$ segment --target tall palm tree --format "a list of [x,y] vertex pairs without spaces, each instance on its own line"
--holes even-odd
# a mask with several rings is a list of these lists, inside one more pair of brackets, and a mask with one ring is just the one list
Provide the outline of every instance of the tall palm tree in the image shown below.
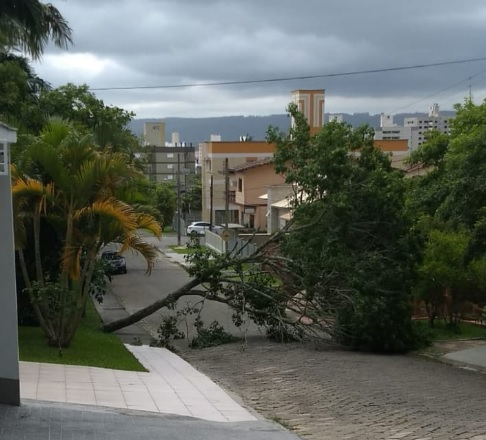
[[[128,186],[137,174],[130,166],[126,155],[99,150],[91,135],[81,135],[63,121],[53,121],[26,152],[32,160],[30,170],[23,173],[16,169],[13,175],[13,196],[16,216],[23,219],[30,216],[33,227],[36,271],[32,282],[26,266],[22,270],[34,309],[51,345],[68,346],[78,326],[91,291],[91,283],[99,251],[102,247],[111,242],[119,243],[121,252],[131,248],[143,255],[147,262],[147,271],[151,270],[157,255],[156,248],[143,240],[139,234],[139,230],[147,230],[159,238],[161,231],[159,225],[152,216],[138,212],[132,207],[118,198],[118,191]],[[57,280],[47,280],[42,269],[42,250],[39,244],[39,221],[41,217],[55,228],[63,243],[59,253],[60,262]],[[23,263],[22,252],[23,242],[19,239],[17,245],[21,266]]]
[[10,49],[12,48],[24,51],[36,60],[40,58],[48,41],[52,40],[57,47],[65,48],[72,43],[72,30],[57,8],[49,3],[43,3],[38,0],[0,0],[0,47]]

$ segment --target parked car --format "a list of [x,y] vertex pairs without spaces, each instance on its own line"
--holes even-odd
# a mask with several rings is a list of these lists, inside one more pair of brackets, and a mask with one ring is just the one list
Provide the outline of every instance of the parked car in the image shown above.
[[117,274],[121,273],[125,274],[127,273],[126,262],[125,258],[116,251],[106,251],[102,253],[101,258],[108,263],[108,272],[111,274]]
[[[197,222],[192,222],[186,229],[187,236],[188,235],[205,235],[206,231],[211,229],[210,228],[210,223],[208,222],[199,221]],[[217,225],[213,225],[212,227],[212,231],[216,233],[222,232],[223,228],[224,227]]]

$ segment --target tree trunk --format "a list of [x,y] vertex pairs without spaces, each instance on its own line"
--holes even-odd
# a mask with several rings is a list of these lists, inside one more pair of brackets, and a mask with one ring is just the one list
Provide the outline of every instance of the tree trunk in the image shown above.
[[124,318],[105,324],[101,327],[104,332],[112,332],[136,323],[142,319],[153,314],[160,309],[169,305],[177,301],[181,297],[188,294],[194,287],[198,286],[201,282],[200,278],[195,278],[190,281],[166,297],[157,301],[142,309]]

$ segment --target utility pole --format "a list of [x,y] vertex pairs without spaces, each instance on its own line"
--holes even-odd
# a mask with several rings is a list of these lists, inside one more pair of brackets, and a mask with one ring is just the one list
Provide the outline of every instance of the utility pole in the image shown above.
[[228,230],[229,218],[229,173],[228,158],[226,158],[225,161],[225,170],[224,168],[225,174],[225,229]]
[[[228,234],[229,216],[229,169],[228,158],[226,158],[225,161],[225,170],[224,168],[225,176],[225,234]],[[228,241],[226,238],[224,242],[225,253],[228,253]]]
[[181,209],[181,203],[181,198],[180,194],[181,192],[180,183],[181,185],[180,178],[180,153],[177,153],[177,242],[179,247],[181,244],[181,217],[180,213]]
[[209,226],[210,231],[212,231],[213,219],[213,176],[211,173],[210,180],[210,222],[210,228]]

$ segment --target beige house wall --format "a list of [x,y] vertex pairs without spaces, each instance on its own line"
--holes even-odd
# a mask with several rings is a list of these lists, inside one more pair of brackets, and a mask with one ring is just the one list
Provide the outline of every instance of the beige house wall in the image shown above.
[[[253,228],[261,230],[267,230],[267,201],[259,197],[266,194],[269,186],[285,184],[285,178],[281,175],[276,173],[272,163],[261,165],[257,165],[253,168],[249,168],[232,174],[230,178],[233,181],[236,188],[235,201],[238,208],[238,214],[239,222],[250,227],[251,217],[253,214]],[[241,182],[241,191],[239,191],[240,187]]]
[[[206,221],[210,221],[210,207],[211,203],[210,190],[211,175],[213,179],[213,222],[218,223],[216,216],[217,210],[220,213],[225,210],[225,159],[228,158],[228,168],[230,169],[253,160],[259,160],[273,156],[275,146],[265,141],[256,141],[246,142],[232,141],[228,142],[222,141],[213,141],[199,144],[199,153],[201,168],[202,200],[202,220]],[[229,207],[232,216],[238,216],[239,208],[235,202],[230,202]],[[230,179],[230,192],[236,191],[236,187],[231,185],[231,177]],[[237,220],[233,217],[231,217],[232,222]]]

